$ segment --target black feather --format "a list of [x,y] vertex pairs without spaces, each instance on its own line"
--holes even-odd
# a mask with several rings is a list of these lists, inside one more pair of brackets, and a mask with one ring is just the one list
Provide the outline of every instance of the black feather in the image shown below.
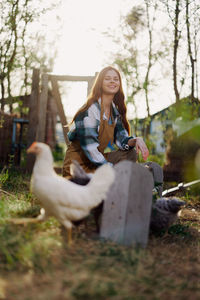
[[73,182],[79,185],[83,185],[83,186],[88,184],[90,180],[90,178],[84,178],[72,177],[69,179],[72,183]]

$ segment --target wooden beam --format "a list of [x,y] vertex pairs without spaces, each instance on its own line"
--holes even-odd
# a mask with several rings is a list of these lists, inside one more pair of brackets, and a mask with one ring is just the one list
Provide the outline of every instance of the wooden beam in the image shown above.
[[[38,120],[38,111],[39,91],[39,85],[40,73],[39,69],[33,69],[32,80],[32,88],[31,95],[29,101],[29,123],[27,137],[27,146],[29,147],[36,139],[36,135]],[[27,171],[31,172],[34,164],[35,158],[34,156],[30,154],[30,155],[27,156],[27,167],[26,165]]]
[[70,142],[69,141],[67,134],[69,130],[66,126],[68,124],[67,119],[65,115],[62,103],[61,98],[59,91],[57,80],[55,77],[51,76],[50,81],[51,79],[52,89],[52,93],[57,105],[59,115],[60,119],[62,125],[63,133],[65,140],[65,141],[68,146]]
[[89,81],[88,80],[87,94],[88,96],[90,94],[94,80],[94,76],[93,79]]
[[38,118],[37,137],[37,141],[41,142],[45,142],[45,135],[46,117],[47,104],[48,96],[48,76],[47,74],[43,74],[42,76],[41,91],[39,99],[39,105]]
[[50,79],[53,79],[57,81],[89,81],[94,80],[94,76],[80,76],[64,75],[52,75],[50,74],[48,75]]
[[87,91],[87,95],[91,94],[90,93],[95,80],[98,74],[98,72],[96,72],[94,77],[93,75],[89,81],[88,79],[88,86]]

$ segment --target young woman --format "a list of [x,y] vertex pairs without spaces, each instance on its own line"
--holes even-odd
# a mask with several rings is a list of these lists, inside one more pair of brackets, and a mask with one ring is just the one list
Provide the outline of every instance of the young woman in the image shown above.
[[70,176],[70,165],[72,160],[77,160],[86,172],[93,172],[99,166],[106,163],[115,164],[120,161],[126,159],[136,162],[138,153],[140,150],[144,160],[146,160],[149,154],[147,147],[142,138],[140,137],[129,136],[130,132],[129,124],[126,115],[126,108],[120,73],[113,67],[110,66],[103,69],[98,75],[92,89],[87,101],[78,111],[75,115],[72,121],[73,125],[68,134],[69,139],[71,143],[66,152],[63,168],[63,176],[67,177]]

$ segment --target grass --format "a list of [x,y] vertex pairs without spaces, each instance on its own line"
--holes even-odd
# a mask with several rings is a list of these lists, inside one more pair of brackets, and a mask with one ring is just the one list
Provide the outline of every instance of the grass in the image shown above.
[[25,217],[33,217],[39,214],[40,206],[38,201],[29,191],[30,176],[12,171],[1,187],[12,195],[0,192],[0,299],[17,300],[63,300],[100,299],[104,300],[111,299],[119,300],[174,299],[199,299],[200,292],[199,277],[199,245],[200,223],[199,195],[192,196],[189,191],[183,198],[187,203],[178,222],[169,229],[168,233],[157,236],[151,235],[146,249],[127,247],[109,242],[101,241],[95,233],[95,227],[93,217],[89,218],[87,228],[83,225],[73,230],[74,243],[71,247],[67,247],[58,222],[53,218],[40,224],[15,225],[8,221],[8,218]]

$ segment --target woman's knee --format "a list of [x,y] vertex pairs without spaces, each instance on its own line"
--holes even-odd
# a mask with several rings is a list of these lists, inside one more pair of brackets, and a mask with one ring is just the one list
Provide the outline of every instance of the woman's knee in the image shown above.
[[135,148],[132,149],[127,151],[127,155],[125,156],[127,156],[127,160],[129,160],[133,162],[136,162],[137,160],[137,154]]
[[115,164],[121,161],[125,160],[129,160],[133,162],[136,162],[137,160],[137,154],[134,148],[130,150],[119,150],[108,153],[105,157],[108,161],[114,164]]

